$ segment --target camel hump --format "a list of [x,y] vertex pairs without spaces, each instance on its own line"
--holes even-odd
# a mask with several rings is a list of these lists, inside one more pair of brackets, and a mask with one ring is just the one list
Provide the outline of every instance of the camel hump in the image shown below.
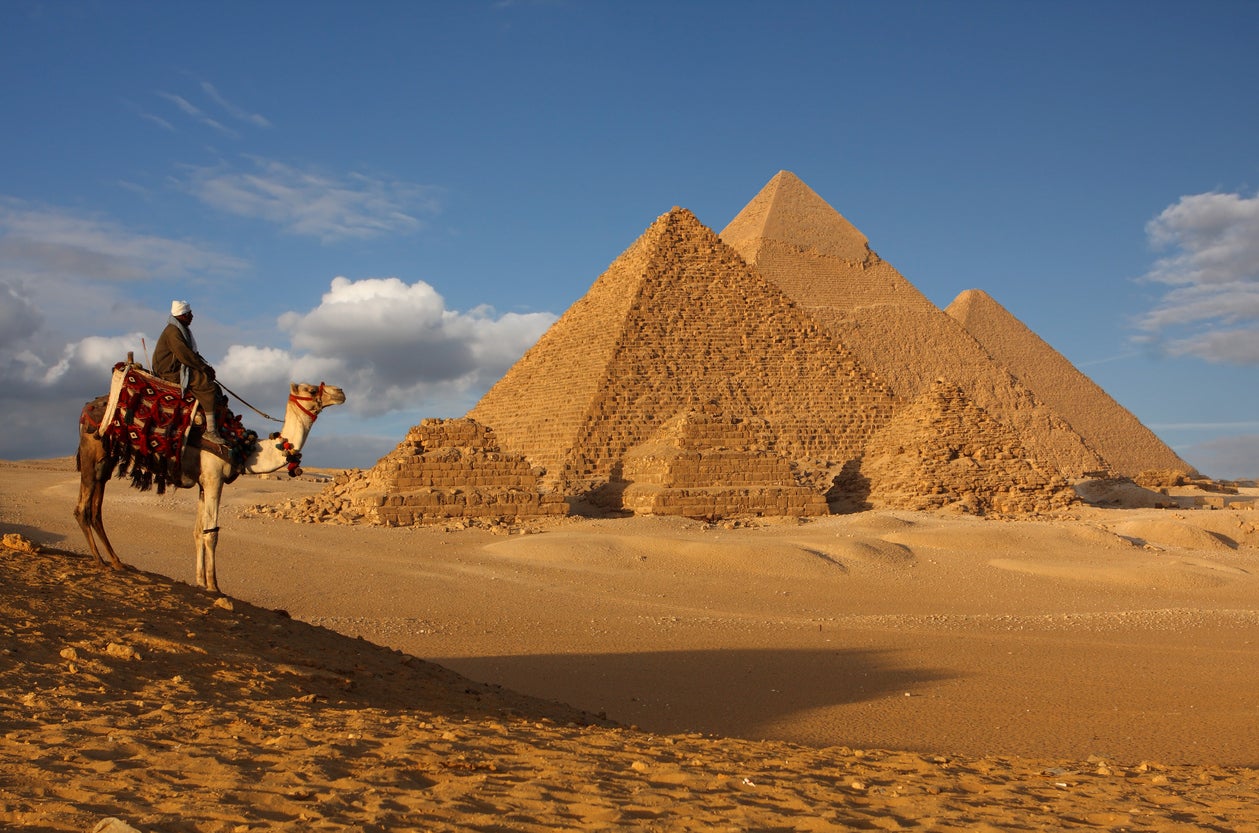
[[134,365],[116,366],[108,404],[103,417],[104,426],[100,431],[118,462],[117,476],[131,475],[133,486],[144,490],[155,484],[160,495],[168,483],[179,485],[178,473],[183,450],[187,442],[190,427],[198,410],[196,398],[183,396],[179,386],[165,381]]
[[81,412],[79,423],[81,431],[96,433],[102,424],[109,400],[109,395],[101,395],[85,403]]

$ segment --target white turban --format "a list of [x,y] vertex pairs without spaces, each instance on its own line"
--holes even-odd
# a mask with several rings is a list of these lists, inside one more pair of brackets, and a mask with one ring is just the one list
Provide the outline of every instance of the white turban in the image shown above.
[[191,312],[191,307],[187,301],[175,300],[171,304],[171,315],[176,317]]

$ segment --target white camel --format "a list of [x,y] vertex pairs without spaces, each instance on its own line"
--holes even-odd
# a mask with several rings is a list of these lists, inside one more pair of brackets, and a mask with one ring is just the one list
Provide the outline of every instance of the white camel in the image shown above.
[[[219,531],[218,518],[222,488],[234,478],[231,464],[212,451],[188,444],[182,453],[179,487],[200,486],[194,532],[197,584],[211,592],[219,594],[215,568],[215,555]],[[108,443],[98,435],[89,420],[81,420],[76,464],[81,476],[80,494],[74,513],[98,565],[121,569],[125,568],[108,540],[102,521],[101,510],[105,486],[119,463],[120,455],[110,452]],[[259,439],[259,445],[243,462],[243,474],[265,474],[284,468],[303,446],[318,415],[324,408],[345,402],[345,394],[340,387],[292,383],[290,387],[284,422],[278,439]],[[110,559],[108,565],[99,551],[93,532],[99,539]]]

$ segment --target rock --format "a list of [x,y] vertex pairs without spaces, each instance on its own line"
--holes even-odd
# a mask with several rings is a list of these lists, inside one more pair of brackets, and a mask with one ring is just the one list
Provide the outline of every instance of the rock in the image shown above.
[[106,652],[109,656],[127,660],[141,660],[140,654],[133,648],[127,645],[112,642],[107,645]]
[[13,533],[3,535],[2,543],[4,547],[18,551],[33,554],[39,554],[41,551],[38,545],[33,543],[20,534]]
[[102,820],[93,828],[92,833],[141,833],[137,829],[115,817],[111,817]]

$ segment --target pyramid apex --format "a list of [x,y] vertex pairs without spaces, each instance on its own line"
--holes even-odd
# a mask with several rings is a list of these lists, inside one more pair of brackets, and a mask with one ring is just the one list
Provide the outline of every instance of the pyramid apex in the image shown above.
[[871,254],[867,238],[846,219],[792,172],[781,169],[727,226],[720,235],[725,242],[742,251],[760,239],[770,239],[802,249],[813,249],[822,254],[848,261],[864,261]]
[[997,312],[1009,316],[1008,312],[985,291],[977,289],[968,289],[959,293],[944,311],[966,328],[972,316],[982,311],[987,314]]
[[986,292],[980,289],[967,289],[958,294],[953,303],[983,302],[990,303],[996,303],[994,299]]

